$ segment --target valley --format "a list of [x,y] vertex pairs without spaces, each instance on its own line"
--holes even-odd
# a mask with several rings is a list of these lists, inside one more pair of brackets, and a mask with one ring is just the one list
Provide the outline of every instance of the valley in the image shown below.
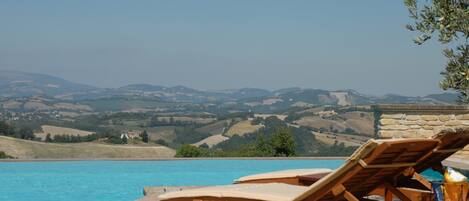
[[[117,88],[102,88],[73,83],[59,78],[45,75],[9,71],[1,74],[4,78],[0,84],[0,120],[4,128],[0,128],[0,135],[9,136],[8,140],[4,137],[0,150],[13,157],[24,158],[60,157],[59,152],[67,153],[63,157],[82,157],[87,155],[91,157],[151,157],[132,150],[142,150],[155,157],[171,157],[182,145],[192,145],[199,148],[210,156],[238,156],[241,149],[245,152],[272,138],[279,128],[288,128],[293,138],[298,156],[327,156],[348,155],[358,146],[366,140],[375,136],[374,127],[374,115],[369,105],[385,103],[404,103],[451,104],[456,98],[454,94],[443,94],[420,97],[408,97],[395,95],[379,96],[364,95],[352,90],[329,91],[318,89],[289,88],[272,91],[252,88],[212,91],[204,91],[181,86],[169,87],[145,84],[135,84]],[[12,141],[11,137],[23,139],[19,141]],[[65,147],[75,151],[65,152]],[[107,149],[107,145],[116,147]],[[144,148],[133,149],[132,146]],[[21,151],[13,152],[16,148]],[[95,150],[86,151],[80,149]]]

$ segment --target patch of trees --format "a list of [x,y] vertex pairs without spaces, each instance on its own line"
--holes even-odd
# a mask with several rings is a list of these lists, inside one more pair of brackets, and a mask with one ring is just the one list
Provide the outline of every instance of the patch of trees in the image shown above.
[[178,149],[176,153],[176,157],[202,157],[204,154],[205,156],[205,150],[202,150],[204,149],[188,144],[184,144],[186,145],[183,145]]
[[272,149],[272,143],[274,136],[279,133],[279,128],[287,129],[293,139],[294,145],[294,151],[295,155],[304,156],[349,156],[357,147],[343,148],[340,144],[334,145],[327,145],[315,139],[309,128],[302,127],[298,128],[294,127],[290,127],[284,122],[275,117],[269,117],[264,120],[265,127],[254,133],[245,135],[241,137],[236,135],[226,141],[220,143],[211,149],[217,149],[229,153],[234,153],[238,152],[236,156],[277,156],[282,154],[282,152],[278,150],[275,152],[264,150],[269,150],[269,145]]
[[141,138],[144,143],[148,143],[149,141],[149,136],[146,130],[144,130],[140,135]]
[[164,146],[168,146],[169,145],[166,141],[162,139],[158,139],[158,140],[153,141],[157,144]]
[[16,128],[16,127],[3,121],[0,121],[0,135],[2,135],[16,138],[30,140],[35,140],[36,138],[31,128],[27,127]]
[[97,134],[93,134],[85,136],[73,135],[56,135],[52,137],[51,136],[50,134],[47,134],[45,140],[45,142],[62,143],[71,143],[90,142],[95,141],[98,139],[98,135]]
[[217,118],[219,120],[223,120],[239,118],[243,120],[247,120],[249,118],[253,118],[254,116],[255,115],[251,112],[233,112],[235,113],[230,113],[222,115]]
[[285,120],[285,121],[290,122],[292,122],[300,119],[307,116],[318,116],[312,112],[305,112],[303,113],[289,113]]
[[174,117],[170,117],[169,119],[161,117],[155,116],[154,116],[150,118],[149,126],[151,127],[166,126],[181,126],[196,125],[197,123],[193,121],[185,121],[175,120]]
[[[262,137],[260,137],[253,143],[244,144],[236,149],[227,150],[223,150],[218,148],[211,149],[207,146],[202,146],[198,147],[191,145],[187,144],[183,145],[177,150],[176,157],[284,157],[295,156],[295,143],[292,136],[291,131],[287,128],[278,128],[275,134],[274,133],[270,139],[265,139]],[[243,139],[237,135],[233,138],[238,139]]]
[[194,126],[187,126],[185,127],[176,127],[175,130],[176,137],[173,141],[173,147],[176,146],[183,144],[190,144],[195,143],[208,137],[212,135],[209,133],[202,132],[198,132]]

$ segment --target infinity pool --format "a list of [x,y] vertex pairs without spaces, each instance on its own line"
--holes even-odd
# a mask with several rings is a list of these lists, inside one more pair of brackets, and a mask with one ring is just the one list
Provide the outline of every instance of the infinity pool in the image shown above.
[[296,168],[336,168],[343,164],[343,160],[177,160],[173,161],[80,161],[58,162],[0,162],[0,201],[7,201],[116,201],[123,201],[134,200],[143,196],[142,190],[144,186],[170,185],[205,185],[228,184],[239,177],[251,174],[277,170]]

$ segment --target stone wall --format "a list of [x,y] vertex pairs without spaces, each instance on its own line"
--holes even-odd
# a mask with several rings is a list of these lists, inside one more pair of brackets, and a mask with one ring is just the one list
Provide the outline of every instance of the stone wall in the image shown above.
[[[434,105],[377,105],[373,107],[375,114],[375,135],[379,138],[402,138],[425,137],[429,137],[438,133],[442,130],[461,128],[469,128],[469,107],[465,106],[447,105],[436,106]],[[465,158],[469,158],[469,146],[464,150],[460,151],[455,155]]]

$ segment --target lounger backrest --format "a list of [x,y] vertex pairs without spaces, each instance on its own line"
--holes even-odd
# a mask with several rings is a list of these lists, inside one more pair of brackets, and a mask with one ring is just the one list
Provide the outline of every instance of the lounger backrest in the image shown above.
[[436,147],[439,141],[434,139],[401,139],[397,140],[370,140],[359,148],[342,166],[332,173],[326,176],[311,186],[301,195],[294,199],[295,201],[338,200],[345,200],[344,195],[348,196],[351,195],[360,198],[369,194],[373,190],[387,182],[393,182],[393,178],[409,167],[415,166],[417,162],[424,158]]
[[451,131],[447,130],[440,133],[432,137],[433,139],[441,141],[435,149],[432,154],[418,164],[414,168],[416,172],[421,172],[431,167],[436,164],[440,163],[447,158],[456,152],[462,149],[469,144],[469,129],[457,129],[459,130]]

